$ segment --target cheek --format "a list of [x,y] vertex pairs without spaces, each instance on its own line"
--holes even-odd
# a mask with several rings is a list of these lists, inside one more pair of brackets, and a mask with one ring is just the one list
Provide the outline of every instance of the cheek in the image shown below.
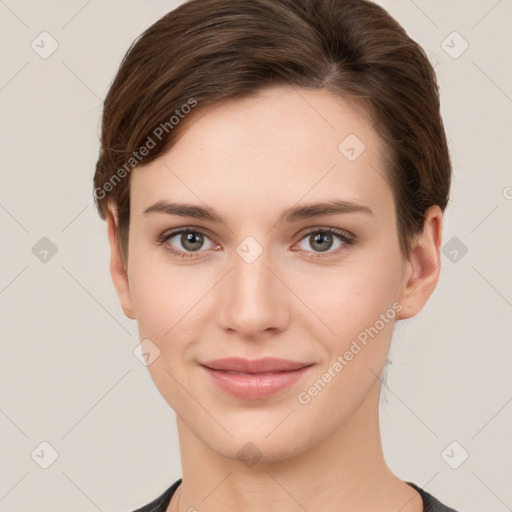
[[[329,389],[316,404],[327,407],[329,400],[336,400],[335,396],[343,396],[345,406],[350,408],[362,400],[369,387],[373,384],[384,366],[391,342],[395,320],[401,306],[397,301],[401,275],[400,260],[381,248],[379,251],[373,251],[352,260],[353,264],[344,266],[316,276],[314,283],[309,280],[303,281],[301,295],[308,298],[308,304],[321,320],[325,327],[320,335],[318,329],[319,321],[311,315],[307,315],[308,330],[313,338],[319,340],[323,346],[325,357],[316,378],[320,378],[324,372],[330,372],[324,379],[330,379]],[[350,413],[342,407],[338,410],[340,415]]]
[[329,418],[322,427],[328,430],[334,428],[352,415],[364,400],[368,393],[378,382],[378,378],[385,364],[391,342],[396,315],[401,306],[395,301],[397,276],[391,268],[387,273],[380,270],[378,266],[374,265],[359,273],[340,273],[339,278],[330,281],[329,291],[320,298],[317,287],[304,292],[317,299],[316,308],[312,308],[334,333],[326,330],[325,336],[318,336],[318,330],[310,328],[315,320],[309,321],[309,330],[323,346],[325,356],[319,369],[301,389],[302,394],[296,398],[307,415],[320,415],[327,410]]
[[303,279],[296,290],[298,296],[302,297],[308,308],[314,312],[326,327],[326,333],[334,339],[339,339],[341,344],[348,337],[356,336],[358,332],[375,323],[381,315],[390,309],[398,296],[400,277],[400,270],[397,263],[385,265],[378,260],[359,261],[356,265],[349,265],[317,272],[313,278]]
[[141,250],[133,257],[130,278],[130,289],[133,306],[135,312],[141,338],[150,338],[159,347],[162,352],[179,351],[180,347],[179,343],[183,333],[187,333],[186,337],[195,339],[197,333],[201,333],[201,319],[205,317],[205,310],[208,306],[208,293],[215,281],[210,282],[210,273],[202,271],[193,265],[179,265],[171,263],[162,250],[149,250],[145,252]]
[[[301,301],[296,303],[292,296],[288,296],[289,307],[295,312],[303,311],[294,318],[296,322],[308,324],[307,328],[311,329],[313,324],[324,331],[328,339],[341,347],[344,343],[375,323],[381,313],[385,313],[391,306],[396,296],[400,279],[399,254],[384,238],[370,248],[356,251],[338,266],[291,265],[280,270],[286,282],[293,283],[293,292]],[[165,348],[166,343],[185,330],[193,337],[195,329],[200,332],[201,326],[218,308],[210,303],[213,295],[212,288],[223,272],[204,265],[178,264],[161,248],[149,247],[140,241],[136,243],[134,233],[130,235],[130,247],[129,276],[131,297],[141,336],[157,341]],[[284,291],[283,300],[289,295]]]
[[192,267],[178,266],[163,262],[147,255],[133,260],[130,289],[137,322],[140,340],[149,339],[155,344],[159,351],[158,357],[148,366],[148,370],[155,385],[169,405],[174,408],[180,403],[188,401],[187,395],[179,384],[186,380],[186,368],[184,364],[187,349],[191,346],[190,340],[198,340],[203,330],[201,322],[205,317],[204,310],[207,301],[200,300],[212,286],[205,282],[204,275],[191,271]]
[[133,284],[130,288],[133,305],[139,327],[139,329],[145,332],[145,336],[151,338],[162,339],[167,331],[173,326],[176,307],[179,302],[179,283],[171,281],[166,274],[155,267],[141,265],[133,272],[132,279]]

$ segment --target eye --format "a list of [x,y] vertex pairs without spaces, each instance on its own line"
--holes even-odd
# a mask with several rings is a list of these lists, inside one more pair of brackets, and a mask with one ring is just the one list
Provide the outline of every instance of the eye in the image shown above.
[[[313,252],[318,253],[326,253],[329,255],[339,252],[337,251],[344,246],[351,246],[354,242],[354,238],[345,231],[333,228],[316,228],[309,231],[301,240],[300,244],[306,244],[313,248]],[[301,249],[310,252],[307,247],[302,246]],[[322,256],[322,254],[315,254],[315,256]],[[334,246],[334,250],[329,250],[333,248]]]
[[[199,229],[193,228],[179,228],[181,229],[162,234],[157,240],[159,245],[163,246],[166,251],[179,258],[192,258],[209,249],[215,249],[221,246],[212,242],[208,235]],[[319,257],[332,255],[355,243],[355,237],[343,230],[332,228],[314,228],[307,232],[300,241],[298,245],[300,250],[314,253],[314,257]],[[307,244],[314,249],[311,251],[306,247],[300,245]]]
[[205,248],[205,241],[209,241],[206,245],[207,250],[218,246],[213,243],[205,233],[197,229],[181,228],[182,229],[166,233],[165,233],[158,239],[158,243],[163,246],[167,250],[176,256],[184,258],[190,257],[194,257],[195,253],[204,252],[200,250]]

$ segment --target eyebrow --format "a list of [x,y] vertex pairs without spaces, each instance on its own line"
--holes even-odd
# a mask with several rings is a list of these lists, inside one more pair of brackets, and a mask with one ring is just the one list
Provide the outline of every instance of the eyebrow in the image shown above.
[[[340,200],[331,200],[331,201],[299,205],[287,209],[282,212],[275,225],[280,225],[287,222],[289,223],[312,218],[328,215],[354,213],[359,212],[374,215],[373,211],[368,207],[359,203]],[[209,207],[185,203],[170,202],[162,200],[143,210],[143,214],[156,213],[161,213],[174,216],[189,217],[211,221],[226,224],[226,220],[218,213],[213,209]]]

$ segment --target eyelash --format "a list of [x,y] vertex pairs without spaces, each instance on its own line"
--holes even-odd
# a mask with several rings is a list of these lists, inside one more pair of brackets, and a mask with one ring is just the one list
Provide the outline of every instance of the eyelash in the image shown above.
[[[299,241],[299,242],[305,239],[312,234],[332,234],[338,237],[343,243],[343,245],[335,250],[324,254],[320,253],[313,253],[313,258],[331,256],[341,251],[354,245],[356,241],[356,237],[343,230],[328,227],[330,228],[313,228],[306,232]],[[168,240],[180,234],[187,233],[200,234],[209,239],[210,239],[209,235],[200,229],[196,228],[181,228],[177,230],[163,233],[157,240],[159,246],[165,246],[164,249],[176,257],[185,259],[194,257],[196,253],[202,252],[204,251],[186,252],[178,251],[171,249],[169,245],[165,245]]]

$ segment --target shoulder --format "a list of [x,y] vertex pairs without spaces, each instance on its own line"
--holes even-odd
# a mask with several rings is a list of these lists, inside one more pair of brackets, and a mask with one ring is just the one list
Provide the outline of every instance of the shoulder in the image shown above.
[[423,489],[415,484],[411,482],[405,482],[414,488],[421,496],[423,503],[423,512],[458,512],[454,509],[449,507],[442,503],[433,496]]
[[169,488],[164,491],[164,493],[150,503],[132,512],[165,512],[171,500],[171,499],[182,480],[181,478],[173,483]]

